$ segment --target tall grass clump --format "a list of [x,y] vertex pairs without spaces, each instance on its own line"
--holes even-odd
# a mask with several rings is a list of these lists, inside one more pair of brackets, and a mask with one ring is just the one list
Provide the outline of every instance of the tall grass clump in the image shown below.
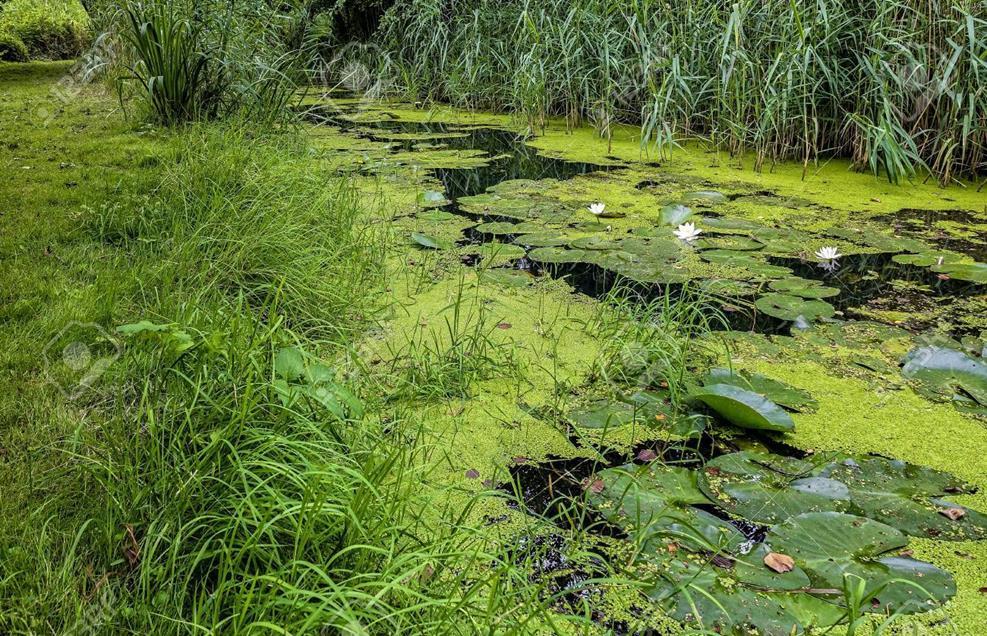
[[0,4],[0,41],[9,42],[16,50],[16,55],[0,53],[0,60],[15,61],[26,61],[28,57],[32,59],[69,59],[79,56],[91,38],[91,22],[80,0],[9,0]]
[[167,125],[217,118],[244,117],[265,123],[279,122],[289,117],[288,107],[304,65],[306,49],[294,49],[294,26],[305,15],[290,6],[273,6],[266,3],[238,3],[213,0],[198,3],[187,0],[124,0],[111,23],[125,45],[119,63],[120,87],[135,87],[134,93],[145,104],[152,118]]
[[929,170],[943,184],[984,173],[987,144],[987,16],[978,0],[816,0],[812,2],[714,2],[706,0],[610,0],[477,2],[466,6],[435,0],[398,0],[383,19],[379,37],[388,50],[381,67],[409,96],[442,100],[465,106],[514,110],[536,128],[551,116],[564,116],[572,126],[587,120],[608,137],[615,122],[639,123],[644,146],[666,152],[678,139],[698,137],[733,153],[752,152],[757,170],[783,160],[797,160],[806,164],[832,155],[850,156],[857,166],[899,181]]

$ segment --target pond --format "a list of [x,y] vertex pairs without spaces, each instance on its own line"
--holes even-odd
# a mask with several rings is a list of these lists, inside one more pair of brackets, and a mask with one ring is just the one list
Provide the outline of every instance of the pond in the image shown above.
[[[411,402],[448,446],[448,476],[470,490],[495,492],[483,523],[511,529],[535,523],[540,533],[513,535],[518,556],[535,554],[530,577],[551,582],[551,606],[560,613],[585,611],[610,631],[635,633],[672,622],[722,633],[792,634],[843,623],[860,613],[909,616],[926,629],[981,620],[987,501],[978,488],[987,470],[987,361],[987,267],[984,263],[987,198],[971,189],[945,194],[865,184],[863,175],[847,175],[845,192],[805,185],[790,169],[759,177],[692,148],[683,160],[643,157],[630,140],[614,151],[586,130],[524,136],[499,117],[473,121],[463,113],[340,101],[310,109],[314,134],[335,169],[393,197],[395,213],[388,221],[402,247],[394,268],[408,280],[398,297],[385,359],[434,326],[455,333],[467,280],[474,286],[476,316],[494,317],[487,357],[522,371],[519,390],[507,390],[497,373],[481,374],[481,389]],[[602,580],[619,560],[642,585],[631,601],[617,604]],[[684,323],[685,346],[663,331],[679,306],[696,308],[715,318]],[[980,575],[957,563],[960,552],[979,560]],[[611,305],[630,318],[604,323]],[[898,205],[915,198],[931,207]],[[683,239],[685,223],[700,231]]]

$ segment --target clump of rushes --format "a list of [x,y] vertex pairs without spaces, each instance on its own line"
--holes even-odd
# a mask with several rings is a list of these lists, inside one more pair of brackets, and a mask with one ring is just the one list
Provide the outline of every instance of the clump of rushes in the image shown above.
[[270,124],[290,117],[288,105],[295,92],[296,82],[306,50],[295,50],[272,28],[272,24],[291,24],[296,16],[277,7],[247,9],[236,4],[212,0],[191,4],[185,0],[126,0],[120,3],[115,26],[126,46],[121,59],[120,81],[121,95],[126,85],[137,85],[136,95],[142,100],[153,119],[167,125],[234,115]]
[[987,22],[976,0],[884,0],[769,3],[752,0],[730,3],[691,0],[615,2],[611,0],[481,2],[449,8],[441,0],[398,0],[383,20],[382,37],[390,52],[380,70],[414,97],[446,100],[462,106],[513,110],[526,118],[532,129],[542,126],[549,116],[564,116],[571,126],[588,120],[609,137],[614,122],[639,122],[645,146],[668,152],[680,138],[701,138],[732,153],[753,152],[756,169],[790,158],[808,165],[833,154],[852,157],[859,169],[869,169],[896,182],[928,169],[943,184],[984,173],[987,142]]

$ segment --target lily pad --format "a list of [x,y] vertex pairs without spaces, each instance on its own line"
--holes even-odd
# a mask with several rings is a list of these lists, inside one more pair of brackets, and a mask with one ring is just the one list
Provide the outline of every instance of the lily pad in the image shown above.
[[832,591],[821,595],[831,602],[838,603],[842,600],[842,590],[848,577],[850,586],[863,580],[866,595],[874,594],[874,600],[867,606],[870,611],[881,613],[889,612],[912,613],[934,609],[956,594],[956,586],[950,574],[928,563],[888,553],[906,547],[908,541],[904,534],[885,524],[861,517],[835,512],[810,512],[789,519],[771,528],[765,540],[771,549],[791,556],[797,564],[807,572],[814,589]]
[[575,239],[568,244],[575,249],[595,250],[607,250],[617,248],[618,242],[598,236],[589,236]]
[[[809,577],[799,569],[783,574],[769,573],[755,583],[748,583],[744,567],[733,566],[725,569],[716,565],[716,558],[666,558],[657,564],[658,579],[655,586],[646,593],[671,616],[689,627],[700,629],[704,633],[738,634],[766,636],[789,636],[801,634],[811,627],[826,628],[839,622],[843,614],[840,609],[808,594],[789,591],[794,585],[805,586]],[[763,552],[760,547],[749,559],[754,562]],[[766,579],[770,580],[771,585],[763,585]]]
[[829,318],[835,314],[835,307],[821,300],[806,299],[793,295],[777,293],[770,293],[762,296],[755,301],[755,307],[763,313],[770,316],[784,320],[793,321],[801,316],[807,320],[812,321],[818,318]]
[[511,269],[494,268],[482,270],[480,276],[482,282],[490,282],[507,287],[524,287],[533,284],[535,278],[529,273],[524,271]]
[[451,202],[445,197],[443,192],[431,190],[426,190],[419,194],[418,202],[421,207],[437,207],[445,205]]
[[649,464],[644,466],[628,466],[604,470],[596,476],[604,483],[602,488],[588,491],[588,500],[608,521],[622,528],[641,545],[643,550],[659,551],[668,543],[673,542],[690,550],[735,551],[745,538],[733,525],[692,505],[710,503],[698,486],[695,472],[688,469]]
[[517,237],[512,241],[513,243],[531,248],[542,247],[557,247],[567,245],[570,239],[557,233],[541,232],[542,233],[523,234]]
[[695,242],[695,248],[702,250],[707,250],[712,249],[734,251],[753,251],[762,249],[765,245],[758,241],[748,237],[739,235],[723,235],[721,236],[708,236],[700,239]]
[[583,262],[587,262],[591,260],[591,256],[586,252],[582,250],[568,250],[555,247],[541,247],[531,251],[528,255],[531,260],[542,263],[559,264],[566,264]]
[[[948,493],[972,492],[972,488],[949,473],[896,460],[879,457],[852,457],[838,460],[822,468],[818,474],[840,481],[849,487],[853,507],[852,512],[887,524],[909,535],[944,540],[976,540],[987,539],[987,516],[978,512],[939,498]],[[943,513],[950,510],[963,511],[955,519]]]
[[807,299],[820,299],[835,296],[839,294],[839,290],[835,288],[825,286],[819,281],[797,277],[792,277],[769,282],[769,287],[774,291]]
[[723,368],[713,368],[702,382],[706,384],[730,384],[759,394],[783,407],[797,411],[810,410],[817,407],[817,403],[808,392],[759,374],[742,371],[733,371]]
[[905,356],[902,371],[903,376],[921,383],[928,390],[950,397],[958,391],[967,394],[982,406],[987,406],[987,364],[971,357],[963,352],[952,348],[936,346],[925,346],[914,349]]
[[776,404],[759,394],[730,384],[713,384],[702,388],[692,394],[692,398],[700,400],[725,419],[740,427],[784,432],[794,430],[794,423],[789,415]]
[[728,200],[727,196],[717,191],[696,191],[687,193],[683,196],[683,200],[688,201],[700,201],[714,203],[724,202]]
[[694,213],[692,209],[682,204],[670,204],[663,207],[660,214],[660,223],[664,225],[671,225],[676,226],[684,222],[691,217]]
[[987,263],[972,262],[970,263],[961,263],[937,265],[932,267],[933,271],[941,273],[958,280],[980,283],[987,283]]
[[941,261],[944,264],[954,264],[965,261],[967,257],[950,252],[922,252],[918,253],[897,254],[891,257],[893,261],[900,264],[928,267],[935,265]]
[[753,451],[742,451],[717,457],[706,464],[701,472],[700,485],[703,492],[728,512],[759,523],[777,523],[802,513],[814,511],[844,511],[850,508],[850,489],[838,480],[813,475],[816,465],[811,462]]
[[568,414],[568,418],[577,428],[598,429],[612,429],[632,423],[638,416],[637,410],[632,405],[618,401],[601,400],[585,408],[574,410]]
[[501,243],[488,243],[482,245],[470,247],[464,249],[464,253],[479,255],[482,263],[487,267],[502,265],[512,261],[520,259],[525,256],[525,252],[523,248],[517,245]]
[[411,235],[411,239],[414,243],[423,248],[435,250],[445,249],[449,246],[443,241],[430,235],[418,232],[413,232]]

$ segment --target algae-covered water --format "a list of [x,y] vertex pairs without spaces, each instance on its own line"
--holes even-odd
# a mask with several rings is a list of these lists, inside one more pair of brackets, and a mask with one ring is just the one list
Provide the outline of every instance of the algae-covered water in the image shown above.
[[[390,264],[392,300],[381,331],[364,341],[360,356],[376,368],[419,379],[393,385],[395,409],[420,423],[434,451],[425,487],[455,485],[464,501],[485,492],[469,518],[497,540],[545,555],[530,577],[552,582],[554,610],[590,613],[599,626],[619,632],[703,627],[717,633],[789,634],[822,629],[855,618],[854,604],[874,618],[897,616],[893,629],[973,634],[987,622],[987,364],[982,357],[987,349],[987,196],[972,186],[890,185],[837,161],[823,165],[777,165],[758,174],[741,159],[686,146],[664,157],[643,152],[631,129],[618,128],[612,140],[557,124],[527,136],[508,117],[341,100],[314,102],[308,112],[320,157],[389,212],[374,224],[400,246]],[[596,581],[617,569],[640,584],[623,592]],[[701,230],[696,240],[684,241],[673,232],[687,222]],[[837,259],[816,255],[835,247]],[[588,208],[605,203],[601,216]]]

